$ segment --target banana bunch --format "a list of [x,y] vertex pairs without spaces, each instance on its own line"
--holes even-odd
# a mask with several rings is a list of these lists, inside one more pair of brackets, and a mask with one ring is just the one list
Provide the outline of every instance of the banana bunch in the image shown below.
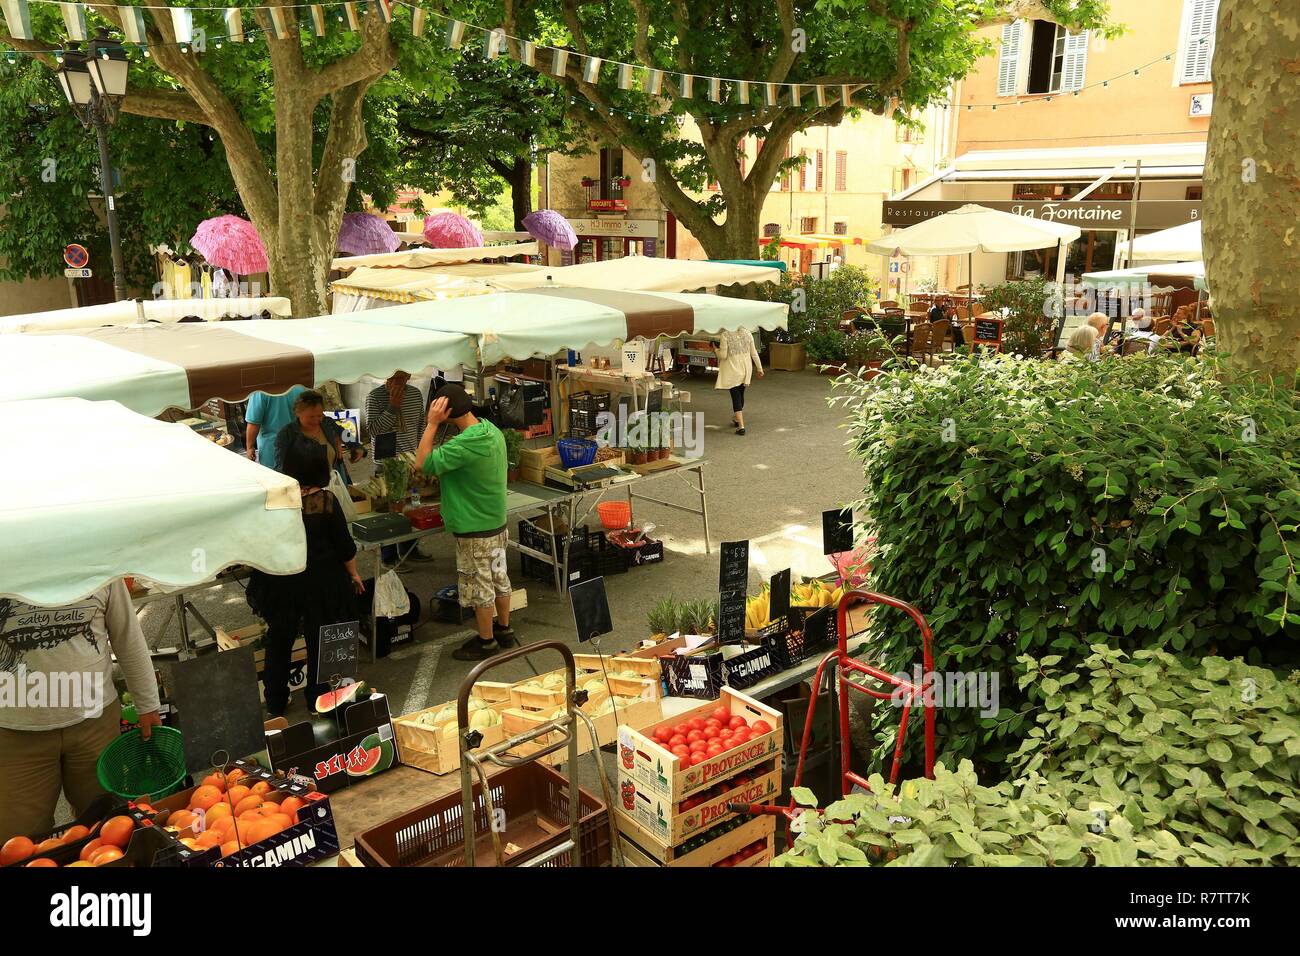
[[838,605],[843,594],[843,587],[837,587],[833,589],[826,587],[820,580],[815,579],[791,586],[791,603],[796,606],[807,607],[822,607]]
[[746,603],[746,617],[745,626],[747,630],[758,630],[770,624],[770,595],[768,590],[765,586],[758,595],[749,597]]

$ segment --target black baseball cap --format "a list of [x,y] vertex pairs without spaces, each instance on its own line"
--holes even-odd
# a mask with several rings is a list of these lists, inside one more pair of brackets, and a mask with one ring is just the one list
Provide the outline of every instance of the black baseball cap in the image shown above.
[[461,385],[453,383],[448,383],[441,387],[434,396],[434,402],[443,397],[447,399],[449,408],[449,418],[454,419],[462,417],[472,411],[472,399]]

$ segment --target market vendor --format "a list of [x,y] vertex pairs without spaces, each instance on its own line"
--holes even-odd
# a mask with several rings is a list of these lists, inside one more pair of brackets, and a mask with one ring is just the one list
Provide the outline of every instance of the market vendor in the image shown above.
[[293,419],[281,429],[276,439],[276,452],[281,472],[287,449],[300,438],[306,438],[323,446],[326,452],[330,470],[337,472],[346,485],[351,481],[344,464],[347,459],[355,463],[360,457],[359,446],[355,446],[351,453],[345,452],[343,444],[343,432],[338,424],[324,415],[324,399],[320,392],[313,390],[303,390],[294,399],[292,405]]
[[[493,423],[479,420],[473,413],[471,398],[461,385],[446,384],[438,390],[428,412],[426,427],[416,455],[425,474],[439,477],[441,492],[441,513],[445,526],[455,537],[459,605],[474,609],[478,633],[452,652],[456,660],[475,661],[487,658],[501,648],[514,647],[518,642],[509,624],[511,587],[507,574],[506,486],[507,459],[504,435]],[[460,432],[437,448],[433,447],[441,424],[450,421]]]
[[159,720],[159,696],[152,660],[125,583],[119,579],[75,603],[57,608],[40,608],[0,598],[0,775],[0,844],[14,836],[38,837],[53,829],[55,809],[62,791],[77,816],[102,792],[95,767],[102,750],[119,736],[120,709],[113,681],[113,655],[117,659],[138,710],[141,735],[147,740]]
[[396,435],[395,451],[399,453],[414,452],[418,447],[422,424],[425,417],[423,398],[418,388],[410,384],[410,374],[404,371],[397,371],[381,385],[370,392],[366,400],[367,425],[372,442],[372,456],[375,461],[379,460],[379,436],[391,433]]
[[276,441],[280,431],[293,420],[293,405],[297,397],[308,389],[296,384],[283,395],[271,395],[257,390],[250,394],[244,417],[246,422],[245,453],[250,460],[256,461],[271,469],[278,469],[279,463],[276,448]]

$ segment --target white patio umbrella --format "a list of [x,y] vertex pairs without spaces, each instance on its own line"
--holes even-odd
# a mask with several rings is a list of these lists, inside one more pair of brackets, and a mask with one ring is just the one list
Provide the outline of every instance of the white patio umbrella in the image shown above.
[[1003,212],[972,203],[890,234],[865,245],[868,252],[888,256],[895,254],[936,256],[966,254],[968,258],[968,282],[973,286],[973,252],[1009,252],[1060,246],[1078,239],[1081,234],[1079,227]]
[[1201,221],[1197,220],[1182,225],[1135,238],[1131,244],[1131,259],[1171,261],[1193,261],[1202,259]]

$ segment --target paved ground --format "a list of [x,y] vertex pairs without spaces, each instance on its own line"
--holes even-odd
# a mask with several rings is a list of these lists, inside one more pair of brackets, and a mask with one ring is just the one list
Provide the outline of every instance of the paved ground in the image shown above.
[[[705,415],[704,450],[713,553],[706,555],[701,524],[695,517],[651,504],[637,504],[637,521],[653,521],[666,545],[665,562],[606,579],[615,632],[603,639],[608,650],[624,650],[648,636],[645,614],[658,597],[716,598],[718,541],[750,538],[751,590],[766,576],[789,565],[795,573],[822,574],[831,569],[821,553],[820,513],[854,498],[860,489],[861,473],[845,450],[841,411],[826,406],[830,380],[809,371],[801,373],[774,371],[752,388],[747,398],[747,434],[742,438],[731,433],[728,394],[711,388],[711,379],[690,382],[694,410]],[[454,660],[449,652],[471,633],[463,627],[427,622],[427,612],[413,643],[395,648],[390,656],[371,665],[363,659],[362,677],[389,695],[395,716],[451,699],[471,665]],[[513,624],[524,642],[554,638],[576,645],[567,603],[549,585],[523,579],[512,555],[510,573],[515,584],[527,586],[529,607],[515,615]],[[403,577],[407,587],[424,599],[455,580],[451,540],[441,535],[431,538],[433,560],[411,564]],[[195,603],[211,623],[234,627],[255,622],[238,586],[229,586],[200,595]],[[144,618],[146,632],[155,647],[176,644],[176,629],[164,604],[147,608]],[[655,496],[688,504],[698,500],[683,481],[670,475],[646,487]],[[529,673],[521,662],[512,670],[503,667],[501,679],[520,679]],[[301,695],[295,696],[289,720],[307,716]],[[585,785],[592,784],[588,773],[579,773]],[[553,665],[544,659],[538,665],[543,671]],[[590,514],[591,526],[599,526],[598,516]]]

